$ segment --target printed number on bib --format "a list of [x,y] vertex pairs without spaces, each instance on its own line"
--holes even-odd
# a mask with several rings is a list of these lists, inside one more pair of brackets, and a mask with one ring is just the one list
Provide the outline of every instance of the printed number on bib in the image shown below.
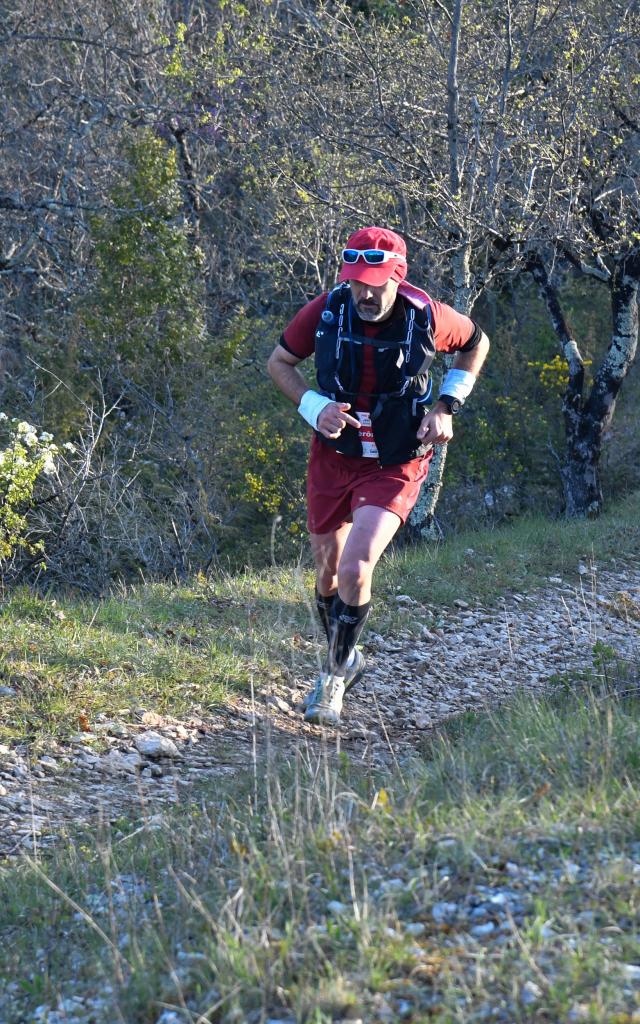
[[359,436],[362,446],[362,453],[363,457],[374,458],[378,458],[379,454],[374,438],[371,422],[371,418],[370,413],[358,411],[354,414],[360,420]]

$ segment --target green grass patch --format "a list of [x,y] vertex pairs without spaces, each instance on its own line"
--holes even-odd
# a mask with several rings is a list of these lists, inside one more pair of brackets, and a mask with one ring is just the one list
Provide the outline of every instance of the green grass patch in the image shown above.
[[84,836],[49,860],[0,867],[0,1016],[10,1024],[32,1019],[37,1006],[56,1009],[61,1000],[96,1022],[142,1024],[164,1019],[259,1023],[271,1018],[313,1024],[350,1019],[468,1024],[483,1021],[635,1021],[640,1011],[637,931],[640,924],[640,792],[637,769],[640,702],[581,691],[535,699],[522,696],[493,714],[470,716],[435,735],[423,756],[382,777],[369,774],[337,749],[312,753],[301,747],[289,763],[256,762],[255,773],[141,823],[120,821],[99,835]]
[[311,623],[310,615],[290,573],[274,573],[233,578],[196,579],[188,586],[151,584],[130,588],[97,603],[58,595],[50,598],[19,590],[7,596],[0,609],[0,680],[18,696],[0,698],[0,739],[63,737],[77,731],[80,712],[91,721],[98,715],[121,717],[141,706],[176,715],[191,713],[208,714],[250,688],[250,682],[280,677],[299,661],[294,640],[303,622]]
[[387,562],[381,574],[388,593],[394,593],[398,587],[414,598],[447,607],[456,599],[491,605],[508,591],[525,592],[547,584],[549,576],[560,576],[571,582],[579,582],[578,565],[582,564],[591,569],[618,567],[624,570],[629,558],[640,559],[640,491],[619,501],[597,520],[552,520],[543,516],[522,517],[510,524],[493,529],[471,529],[429,546],[402,549]]

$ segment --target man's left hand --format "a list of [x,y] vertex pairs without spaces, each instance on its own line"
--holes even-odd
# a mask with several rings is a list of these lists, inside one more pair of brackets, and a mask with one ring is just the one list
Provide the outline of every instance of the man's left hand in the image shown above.
[[424,417],[417,431],[418,440],[435,445],[447,443],[453,438],[452,422],[453,418],[442,403],[437,402],[434,406]]

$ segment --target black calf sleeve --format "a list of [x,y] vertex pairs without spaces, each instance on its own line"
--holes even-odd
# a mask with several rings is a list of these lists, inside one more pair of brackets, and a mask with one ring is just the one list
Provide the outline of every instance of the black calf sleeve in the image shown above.
[[340,597],[336,595],[333,607],[329,648],[329,662],[332,672],[342,669],[348,660],[350,654],[361,634],[370,610],[370,602],[360,606],[351,606],[344,603]]
[[319,618],[327,639],[330,640],[332,611],[337,595],[324,596],[320,594],[316,587],[315,595],[316,605]]

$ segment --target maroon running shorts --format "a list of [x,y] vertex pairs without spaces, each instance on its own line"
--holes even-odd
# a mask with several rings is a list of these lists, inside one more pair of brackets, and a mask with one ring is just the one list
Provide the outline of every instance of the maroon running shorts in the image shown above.
[[396,514],[404,524],[417,499],[420,488],[427,475],[432,452],[405,463],[381,467],[376,459],[343,456],[323,443],[314,435],[312,441],[308,467],[307,486],[308,530],[315,535],[336,531],[344,523],[352,521],[353,513],[357,508],[369,505],[386,509]]

